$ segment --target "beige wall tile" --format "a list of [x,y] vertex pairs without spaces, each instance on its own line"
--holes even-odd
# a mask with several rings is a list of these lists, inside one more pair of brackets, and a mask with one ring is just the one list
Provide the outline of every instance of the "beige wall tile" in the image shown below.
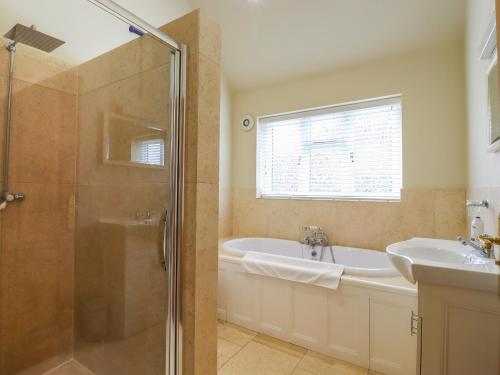
[[301,225],[316,225],[325,229],[331,241],[336,241],[337,233],[337,225],[336,225],[338,217],[338,205],[333,201],[328,201],[313,200],[309,201],[301,201],[302,209],[301,208],[302,214]]
[[210,17],[204,13],[200,13],[200,21],[199,31],[200,35],[199,44],[199,53],[207,57],[213,62],[220,65],[221,53],[221,40],[222,42],[221,31],[219,25]]
[[[53,365],[69,357],[73,338],[73,297],[75,225],[76,134],[77,126],[77,70],[50,56],[24,46],[19,46],[16,57],[10,163],[10,190],[25,193],[25,201],[11,205],[0,213],[0,221],[7,224],[1,227],[0,265],[0,374],[12,374],[40,363],[49,363]],[[6,98],[6,54],[3,50],[0,54],[0,97],[3,103]],[[4,106],[1,107],[0,118],[5,119]]]
[[218,217],[219,213],[218,200],[218,184],[198,183],[197,185],[196,210],[196,246],[201,249],[212,248],[218,248]]
[[214,160],[219,160],[219,142],[220,100],[220,67],[202,55],[199,56],[199,86],[198,93],[200,98],[198,108],[198,130],[197,134],[198,140],[197,155],[197,182],[219,183],[219,173],[218,162],[214,164]]
[[233,199],[233,233],[238,236],[268,236],[268,225],[269,221],[268,214],[268,206],[264,200],[257,200],[255,197],[255,193],[248,189],[235,189]]
[[275,200],[255,198],[255,191],[251,189],[233,188],[233,236],[265,236],[296,240],[300,239],[302,225],[317,225],[323,227],[334,244],[379,250],[385,250],[387,245],[414,237],[424,237],[453,239],[464,233],[466,220],[465,205],[465,189],[419,189],[403,190],[400,202],[335,201],[297,200]]
[[[19,44],[18,43],[15,55],[15,62],[14,77],[27,83],[36,84],[45,87],[73,94],[77,94],[78,88],[78,68],[73,65],[46,53],[40,51],[34,48]],[[8,63],[9,55],[6,49],[0,49],[0,75],[8,76]],[[0,37],[2,41],[6,40]]]
[[[297,200],[268,200],[262,199],[259,203],[260,206],[265,206],[266,211],[265,215],[268,221],[267,230],[267,235],[273,234],[280,238],[294,240],[298,240],[301,226],[303,225],[302,214],[303,205],[301,201]],[[263,218],[254,217],[253,219],[257,221]],[[249,205],[247,209],[252,210],[252,205]]]
[[162,44],[151,37],[145,35],[144,37],[138,38],[79,66],[79,86],[80,94],[84,94],[95,89],[106,86],[131,77],[151,69],[170,64],[170,48]]
[[435,193],[435,236],[439,238],[454,240],[459,236],[465,236],[466,226],[465,204],[466,198],[466,192],[462,189],[458,189],[456,190],[437,190]]
[[10,177],[12,181],[23,182],[64,183],[75,183],[76,146],[76,138],[77,124],[76,120],[77,106],[76,96],[36,85],[28,84],[17,80],[13,99],[17,105],[13,106]]
[[381,229],[382,225],[376,225],[377,222],[381,223],[381,218],[383,213],[381,205],[377,202],[354,202],[340,201],[335,203],[337,204],[337,218],[335,231],[336,237],[335,243],[340,245],[358,247],[363,248],[380,249],[383,237]]

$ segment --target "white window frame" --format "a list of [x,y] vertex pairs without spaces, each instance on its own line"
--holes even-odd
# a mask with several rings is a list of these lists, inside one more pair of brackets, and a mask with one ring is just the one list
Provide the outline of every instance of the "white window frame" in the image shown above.
[[333,113],[385,105],[392,104],[401,104],[401,190],[403,187],[403,175],[404,177],[403,164],[403,97],[401,93],[393,95],[341,103],[332,105],[292,111],[269,115],[259,116],[257,119],[256,144],[256,198],[271,199],[311,200],[332,200],[355,201],[376,201],[399,202],[401,194],[396,198],[390,197],[363,197],[348,195],[299,195],[277,194],[263,194],[261,190],[261,181],[260,138],[263,126],[262,121],[273,118],[278,118],[281,120],[291,119],[312,114],[316,115],[320,115],[324,113]]

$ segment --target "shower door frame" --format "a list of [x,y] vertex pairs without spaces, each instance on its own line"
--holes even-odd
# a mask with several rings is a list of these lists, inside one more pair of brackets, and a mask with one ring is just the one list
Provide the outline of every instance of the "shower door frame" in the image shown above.
[[183,332],[181,302],[181,270],[180,263],[183,233],[184,215],[185,137],[186,117],[187,79],[187,46],[177,42],[164,33],[111,0],[86,0],[89,2],[149,35],[170,48],[171,52],[170,106],[171,112],[170,137],[169,195],[162,249],[167,275],[167,301],[166,332],[165,375],[182,375],[182,336]]

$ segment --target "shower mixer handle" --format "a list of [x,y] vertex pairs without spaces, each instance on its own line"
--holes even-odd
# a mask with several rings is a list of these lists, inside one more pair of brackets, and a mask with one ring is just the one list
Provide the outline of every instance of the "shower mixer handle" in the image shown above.
[[24,193],[11,193],[7,191],[4,191],[2,195],[3,200],[7,202],[21,201],[24,200],[25,196]]
[[13,201],[23,201],[25,197],[24,193],[16,192],[18,193],[14,193],[10,194],[13,198]]

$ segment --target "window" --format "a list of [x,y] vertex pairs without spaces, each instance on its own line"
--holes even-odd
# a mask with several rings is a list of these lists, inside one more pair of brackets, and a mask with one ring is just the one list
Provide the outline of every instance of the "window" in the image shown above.
[[396,200],[400,198],[400,191],[402,184],[402,115],[401,96],[371,100],[260,118],[257,133],[257,192],[260,197],[350,199]]
[[140,137],[132,142],[132,161],[134,162],[151,165],[157,165],[162,166],[165,164],[164,159],[164,139],[161,138],[157,139],[141,139]]

